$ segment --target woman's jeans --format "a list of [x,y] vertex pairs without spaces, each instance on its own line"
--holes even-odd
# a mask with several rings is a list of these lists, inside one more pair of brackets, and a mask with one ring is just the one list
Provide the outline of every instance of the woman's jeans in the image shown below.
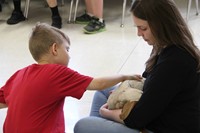
[[[94,96],[91,109],[90,116],[82,119],[77,122],[74,128],[74,133],[124,133],[140,133],[140,131],[126,127],[126,126],[120,123],[115,122],[110,120],[105,119],[100,116],[99,111],[100,107],[107,102],[108,97],[110,94],[110,92],[116,87],[112,87],[102,91],[97,91],[94,95]],[[153,133],[149,131],[148,133]]]

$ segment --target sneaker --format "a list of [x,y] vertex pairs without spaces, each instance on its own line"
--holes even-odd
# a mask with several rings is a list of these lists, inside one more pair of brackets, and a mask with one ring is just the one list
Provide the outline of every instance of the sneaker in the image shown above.
[[60,29],[62,28],[62,18],[59,16],[52,16],[52,25],[51,23],[52,26],[57,28]]
[[26,21],[24,20],[26,19],[21,11],[13,11],[11,17],[7,20],[7,24],[12,25],[12,24],[16,24],[22,21]]
[[104,20],[103,23],[99,21],[99,19],[95,17],[92,17],[92,18],[91,22],[87,25],[85,26],[83,30],[84,30],[84,33],[88,34],[92,34],[104,31],[106,30],[105,28],[105,24]]
[[88,24],[92,19],[91,15],[90,17],[87,13],[84,14],[79,17],[76,17],[75,22],[75,23],[80,24]]

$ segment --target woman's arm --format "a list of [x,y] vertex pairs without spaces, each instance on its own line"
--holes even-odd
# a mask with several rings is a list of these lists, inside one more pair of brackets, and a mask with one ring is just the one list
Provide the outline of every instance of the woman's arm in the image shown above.
[[117,122],[120,123],[124,124],[123,120],[121,118],[120,120],[120,115],[122,111],[122,109],[109,110],[108,107],[107,103],[105,104],[101,107],[99,111],[101,116],[107,119],[109,119]]

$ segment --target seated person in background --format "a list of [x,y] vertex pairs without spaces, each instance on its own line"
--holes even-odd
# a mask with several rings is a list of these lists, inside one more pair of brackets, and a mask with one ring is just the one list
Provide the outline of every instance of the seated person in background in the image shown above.
[[105,21],[103,19],[103,0],[85,0],[86,8],[86,10],[85,14],[82,15],[76,18],[76,23],[83,24],[88,24],[83,28],[84,32],[84,33],[91,34],[92,34],[104,31],[106,30],[105,27]]
[[[23,14],[21,8],[21,0],[13,0],[14,8],[14,9],[11,16],[7,21],[7,24],[12,25],[12,24],[16,24],[20,22],[25,20],[26,19]],[[51,10],[52,14],[52,23],[51,25],[55,27],[60,29],[61,27],[62,29],[62,20],[60,16],[57,4],[57,0],[47,0],[48,5]]]
[[31,53],[37,64],[33,64],[26,67],[18,71],[14,74],[12,76],[0,90],[0,108],[8,107],[6,119],[4,123],[3,132],[6,133],[65,133],[64,114],[63,107],[65,99],[68,96],[73,97],[77,99],[81,98],[86,90],[101,90],[114,85],[125,80],[137,79],[140,80],[142,76],[134,75],[119,75],[107,77],[94,78],[92,77],[83,75],[67,67],[70,59],[69,53],[70,41],[67,35],[66,35],[58,29],[53,27],[46,24],[37,24],[33,30],[30,37],[29,42],[29,49]]

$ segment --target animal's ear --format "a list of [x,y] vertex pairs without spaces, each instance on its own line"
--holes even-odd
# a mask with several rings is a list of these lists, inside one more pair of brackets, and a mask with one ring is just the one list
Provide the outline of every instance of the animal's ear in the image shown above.
[[125,104],[122,109],[122,111],[120,115],[120,119],[125,120],[123,119],[127,119],[126,118],[129,114],[137,102],[135,101],[129,101],[126,103]]

